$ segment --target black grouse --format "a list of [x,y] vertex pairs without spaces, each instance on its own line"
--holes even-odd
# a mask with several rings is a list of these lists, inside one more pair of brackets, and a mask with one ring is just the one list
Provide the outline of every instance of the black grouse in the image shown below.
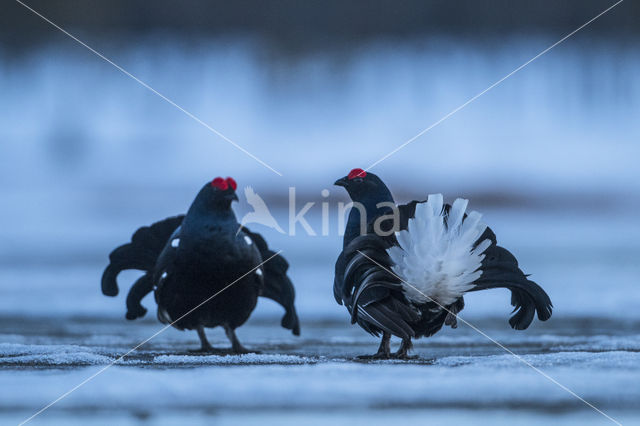
[[[445,325],[457,328],[457,315],[464,307],[463,295],[468,292],[494,288],[506,288],[510,290],[514,313],[509,322],[512,328],[522,330],[529,326],[536,312],[541,322],[550,319],[553,305],[545,291],[520,270],[516,258],[507,250],[498,246],[495,233],[481,221],[481,215],[475,211],[466,214],[467,200],[458,199],[451,205],[444,204],[441,194],[430,195],[427,201],[415,201],[402,205],[396,205],[390,191],[378,176],[360,169],[353,169],[348,175],[336,181],[335,185],[344,187],[354,203],[347,222],[343,243],[343,249],[335,264],[334,295],[337,302],[346,306],[351,315],[351,321],[375,336],[383,335],[377,354],[363,358],[407,358],[412,345],[411,339],[431,336]],[[401,338],[402,342],[398,351],[391,355],[389,344],[391,334]]]
[[231,207],[231,203],[238,200],[236,193],[237,183],[231,178],[225,179],[218,177],[201,189],[186,214],[169,218],[137,230],[130,242],[115,249],[110,255],[110,263],[105,269],[102,279],[102,293],[108,296],[118,295],[117,275],[125,269],[136,269],[146,272],[131,288],[126,301],[127,309],[126,318],[132,320],[145,315],[146,310],[140,303],[143,297],[153,290],[158,307],[157,316],[162,323],[171,323],[175,328],[197,330],[203,352],[224,352],[211,347],[207,340],[204,328],[222,326],[231,342],[233,354],[249,352],[241,345],[234,331],[246,321],[255,307],[259,296],[270,298],[284,307],[286,312],[281,322],[282,326],[299,336],[300,328],[294,304],[295,290],[287,274],[288,264],[283,257],[270,250],[262,236],[240,226]]

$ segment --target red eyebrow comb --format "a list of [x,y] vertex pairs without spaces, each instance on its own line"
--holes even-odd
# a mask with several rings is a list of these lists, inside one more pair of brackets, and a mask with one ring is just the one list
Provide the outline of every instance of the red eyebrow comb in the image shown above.
[[211,183],[211,186],[215,188],[219,189],[223,191],[228,189],[229,185],[224,179],[220,177],[216,177]]
[[226,180],[226,182],[230,188],[231,187],[234,191],[237,189],[237,185],[236,181],[232,178],[231,177],[227,177]]
[[363,178],[366,177],[366,171],[360,168],[355,168],[350,171],[347,177],[350,181],[351,180],[357,177]]

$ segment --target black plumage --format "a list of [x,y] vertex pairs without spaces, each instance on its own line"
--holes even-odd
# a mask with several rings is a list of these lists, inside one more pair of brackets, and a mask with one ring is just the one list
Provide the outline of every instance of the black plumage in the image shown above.
[[[336,181],[336,185],[345,187],[351,198],[360,207],[351,209],[344,236],[343,249],[335,264],[334,295],[337,302],[346,306],[351,315],[352,323],[357,323],[366,331],[376,336],[382,335],[382,342],[374,358],[406,357],[413,338],[428,337],[440,330],[443,325],[457,326],[456,315],[465,307],[462,295],[445,306],[432,299],[419,303],[408,298],[406,292],[407,282],[400,279],[393,271],[394,263],[387,250],[399,245],[395,232],[408,229],[409,219],[415,218],[416,206],[425,201],[413,201],[404,205],[396,205],[388,188],[375,174],[354,168],[350,174]],[[531,323],[536,312],[541,322],[549,319],[552,312],[552,304],[546,292],[522,272],[515,257],[506,249],[497,245],[497,240],[493,231],[488,226],[473,245],[473,249],[486,240],[484,254],[480,267],[481,275],[471,283],[471,288],[465,292],[496,288],[508,288],[512,294],[511,302],[515,311],[508,323],[515,329],[526,329]],[[400,348],[395,354],[390,354],[389,341],[391,334],[403,339]],[[442,215],[446,224],[451,206],[444,205]],[[366,214],[366,219],[361,221],[362,214]],[[468,218],[465,213],[463,223]],[[395,209],[396,216],[391,215]]]
[[248,352],[237,339],[234,330],[246,321],[255,307],[259,296],[270,298],[284,307],[285,313],[281,325],[299,336],[300,328],[294,304],[295,290],[287,274],[288,264],[284,257],[271,250],[262,236],[239,225],[231,208],[232,201],[237,200],[233,178],[216,178],[201,189],[186,215],[175,216],[141,228],[135,232],[130,242],[115,249],[109,256],[110,262],[102,275],[102,293],[111,297],[118,294],[117,276],[122,270],[135,269],[146,272],[130,289],[126,302],[127,308],[126,318],[131,320],[144,316],[147,310],[141,305],[141,299],[154,289],[160,322],[171,323],[176,329],[196,329],[202,344],[200,351],[214,352],[207,339],[203,328],[222,326],[232,344],[232,351],[236,353]]

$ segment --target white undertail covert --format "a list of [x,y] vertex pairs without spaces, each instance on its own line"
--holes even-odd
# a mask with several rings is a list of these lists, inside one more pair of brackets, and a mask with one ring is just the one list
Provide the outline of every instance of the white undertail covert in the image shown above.
[[491,240],[485,239],[474,249],[474,245],[488,226],[481,221],[481,214],[473,210],[463,219],[469,201],[464,199],[456,199],[452,205],[448,214],[444,210],[443,196],[439,194],[431,194],[426,203],[417,204],[414,218],[408,220],[408,229],[395,233],[400,246],[391,247],[388,252],[394,264],[392,271],[406,282],[402,283],[406,297],[412,302],[421,304],[432,300],[444,306],[452,304],[465,292],[473,287],[473,282],[483,274],[480,268],[484,256],[483,252],[491,245]]

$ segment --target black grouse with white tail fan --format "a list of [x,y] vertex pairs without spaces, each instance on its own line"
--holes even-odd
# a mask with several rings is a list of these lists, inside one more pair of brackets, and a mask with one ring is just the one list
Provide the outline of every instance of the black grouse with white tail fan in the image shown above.
[[[520,270],[516,258],[507,250],[497,245],[496,235],[481,220],[481,215],[476,212],[466,213],[467,200],[458,199],[451,205],[444,204],[442,194],[430,195],[427,201],[413,201],[404,205],[396,205],[388,188],[377,176],[361,169],[353,169],[348,175],[336,181],[336,185],[345,187],[354,204],[349,216],[344,236],[343,249],[335,264],[334,295],[337,302],[346,306],[351,315],[352,323],[357,323],[366,331],[376,336],[383,335],[378,352],[369,358],[407,358],[412,338],[428,337],[440,330],[443,325],[457,326],[457,315],[464,307],[463,295],[468,292],[494,288],[506,288],[510,290],[514,313],[509,321],[512,328],[520,330],[528,328],[536,312],[541,322],[551,318],[552,305],[549,297],[543,289]],[[392,335],[402,338],[402,343],[398,351],[391,355],[389,342]]]
[[207,342],[204,328],[222,326],[232,344],[232,353],[247,353],[237,338],[234,330],[245,323],[254,309],[259,296],[270,298],[286,308],[280,325],[299,336],[300,328],[294,304],[295,290],[287,274],[289,265],[283,257],[270,249],[262,236],[239,225],[230,204],[238,199],[235,191],[238,184],[231,178],[224,179],[219,177],[202,187],[186,214],[169,218],[134,232],[131,242],[115,249],[110,255],[110,263],[105,270],[102,279],[102,293],[108,296],[118,295],[117,275],[125,269],[136,269],[146,272],[132,287],[127,297],[127,319],[135,319],[146,315],[146,310],[140,303],[143,297],[153,290],[158,307],[158,320],[179,329],[197,330],[203,352],[219,352]]

